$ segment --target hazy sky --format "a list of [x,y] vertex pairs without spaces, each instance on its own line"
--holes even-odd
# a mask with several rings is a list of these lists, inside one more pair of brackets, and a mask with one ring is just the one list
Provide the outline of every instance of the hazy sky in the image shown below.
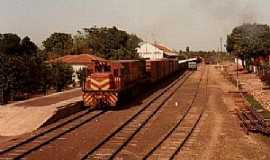
[[192,50],[208,50],[217,49],[219,41],[219,37],[223,37],[224,41],[228,33],[230,33],[233,27],[244,22],[255,22],[259,23],[270,24],[270,0],[173,0],[0,0],[0,33],[12,32],[24,36],[28,35],[34,41],[39,44],[53,32],[65,32],[75,34],[77,30],[86,27],[92,27],[93,25],[102,26],[116,26],[129,32],[137,34],[145,40],[152,41],[156,41],[175,49],[185,49],[186,46],[190,46]]

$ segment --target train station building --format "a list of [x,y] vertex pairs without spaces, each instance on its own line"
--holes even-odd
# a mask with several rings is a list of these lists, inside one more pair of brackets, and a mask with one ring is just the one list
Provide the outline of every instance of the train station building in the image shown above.
[[154,60],[156,59],[171,58],[177,58],[178,54],[176,53],[171,49],[170,48],[160,44],[154,43],[144,42],[143,41],[138,49],[137,47],[137,52],[138,52],[140,57],[143,58]]

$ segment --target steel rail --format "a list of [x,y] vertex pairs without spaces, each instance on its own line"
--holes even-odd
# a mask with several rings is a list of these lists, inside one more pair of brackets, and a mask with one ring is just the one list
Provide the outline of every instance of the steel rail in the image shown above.
[[141,130],[144,125],[154,116],[154,114],[158,112],[158,111],[169,98],[176,92],[178,88],[182,86],[182,85],[190,76],[193,72],[189,72],[189,74],[182,76],[175,81],[163,90],[162,93],[157,96],[152,100],[146,104],[143,108],[136,113],[123,124],[119,127],[111,134],[109,135],[105,138],[97,145],[92,149],[84,156],[81,158],[82,160],[89,159],[91,155],[99,149],[112,138],[118,133],[122,130],[135,119],[140,115],[148,108],[157,100],[163,95],[167,92],[173,87],[181,80],[183,79],[183,82],[167,97],[161,103],[141,125],[132,133],[120,147],[116,149],[114,153],[112,153],[112,157],[108,159],[112,159],[114,155],[118,153],[133,137],[137,134],[139,130]]

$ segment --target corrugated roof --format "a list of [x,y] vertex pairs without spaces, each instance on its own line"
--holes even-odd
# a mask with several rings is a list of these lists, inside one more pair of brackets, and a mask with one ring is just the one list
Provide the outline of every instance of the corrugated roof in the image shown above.
[[165,52],[173,52],[171,49],[165,46],[158,44],[153,44],[154,46],[161,50]]
[[52,62],[58,62],[58,61],[69,64],[87,64],[91,62],[92,61],[97,61],[95,60],[104,61],[105,59],[98,57],[94,55],[86,54],[81,54],[79,55],[68,55],[52,60]]

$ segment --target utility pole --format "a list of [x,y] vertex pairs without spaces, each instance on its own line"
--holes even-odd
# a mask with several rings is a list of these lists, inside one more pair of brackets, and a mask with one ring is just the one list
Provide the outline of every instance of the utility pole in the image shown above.
[[220,37],[220,51],[218,59],[218,60],[220,64],[220,57],[222,53],[223,49],[222,42],[223,44],[223,39],[224,38]]
[[236,81],[237,85],[236,83],[237,87],[238,92],[240,90],[239,85],[239,73],[238,72],[239,68],[238,64],[239,66],[239,57],[236,56],[237,59],[236,60],[237,65],[236,74]]
[[239,69],[238,65],[239,61],[238,63],[238,56],[237,58],[237,62],[236,60],[237,65],[236,74],[236,81],[237,85],[236,83],[237,87],[237,88],[239,92],[239,78],[238,69]]
[[223,50],[223,39],[224,38],[220,37],[220,51],[222,54]]
[[219,64],[219,44],[217,47],[216,58],[216,62],[218,66]]

